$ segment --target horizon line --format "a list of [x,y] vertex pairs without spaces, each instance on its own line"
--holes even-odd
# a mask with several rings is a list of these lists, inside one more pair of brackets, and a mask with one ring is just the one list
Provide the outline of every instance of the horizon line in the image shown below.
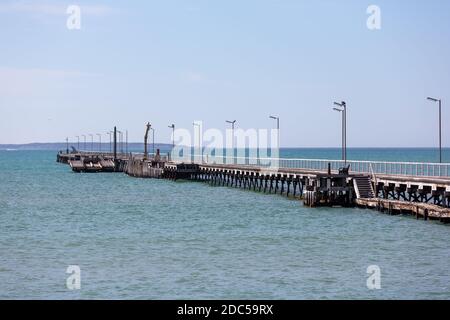
[[[430,146],[353,146],[346,149],[412,149],[439,149],[438,145],[434,147]],[[341,149],[340,146],[293,146],[281,146],[280,149]],[[0,146],[27,146],[31,145],[52,144],[65,144],[68,142],[33,142],[29,143],[0,143]],[[155,145],[165,145],[172,146],[172,143],[159,142],[155,142]],[[128,145],[133,144],[144,144],[144,142],[128,142]],[[101,145],[109,145],[109,142],[102,142]],[[450,149],[450,146],[443,146],[442,149]],[[99,142],[94,142],[94,145],[99,145]],[[87,142],[87,144],[91,145],[91,142]],[[69,146],[73,145],[73,143],[69,143]],[[185,146],[188,147],[196,147],[194,146]],[[148,145],[152,145],[151,141]],[[123,144],[126,145],[125,141]]]

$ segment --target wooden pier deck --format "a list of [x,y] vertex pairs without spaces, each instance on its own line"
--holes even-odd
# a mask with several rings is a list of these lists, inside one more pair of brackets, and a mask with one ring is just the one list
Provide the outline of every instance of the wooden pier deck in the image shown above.
[[408,214],[414,215],[417,219],[422,218],[425,220],[438,220],[442,222],[450,222],[450,210],[433,204],[423,203],[413,203],[404,201],[394,200],[378,199],[380,198],[365,199],[361,198],[362,199],[355,199],[355,203],[356,203],[358,207],[374,209],[381,212],[387,213],[391,215]]
[[123,154],[116,155],[116,159],[112,153],[78,152],[72,153],[57,153],[57,162],[67,164],[71,167],[73,171],[78,172],[123,172],[126,165],[129,159],[129,155]]

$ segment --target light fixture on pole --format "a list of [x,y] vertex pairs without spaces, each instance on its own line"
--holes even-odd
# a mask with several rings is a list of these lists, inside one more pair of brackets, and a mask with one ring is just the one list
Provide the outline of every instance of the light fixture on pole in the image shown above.
[[102,149],[102,141],[101,136],[103,136],[99,133],[97,133],[97,135],[99,138],[99,150],[101,153]]
[[79,152],[80,148],[80,136],[76,136],[77,138],[77,149]]
[[84,139],[84,151],[86,152],[87,151],[86,140],[86,135],[82,134],[84,135],[82,135]]
[[[203,149],[201,145],[201,124],[197,123],[194,122],[193,124],[194,128],[197,127],[198,127],[199,132],[198,141],[199,145],[198,146],[201,153],[201,160],[203,164]],[[196,155],[195,154],[195,150],[194,151],[194,155]],[[194,161],[196,157],[194,156]]]
[[122,131],[118,130],[117,131],[118,135],[119,133],[119,141],[120,153],[123,154],[123,135]]
[[109,151],[111,154],[112,150],[112,136],[113,132],[111,131],[110,131],[105,134],[108,134],[109,138]]
[[93,152],[94,139],[94,135],[93,134],[89,134],[89,135],[91,138],[91,152]]
[[281,146],[280,145],[280,118],[277,116],[272,116],[272,115],[268,117],[277,121],[277,147],[279,150]]
[[442,101],[443,100],[430,97],[426,98],[430,101],[437,103],[438,103],[439,107],[439,162],[442,163],[442,115],[441,117],[442,112],[441,111]]
[[342,109],[337,108],[333,108],[333,110],[338,112],[341,113],[341,119],[342,117],[341,126],[341,146],[342,144],[341,157],[343,161],[345,157],[344,154],[344,146],[345,148],[344,141],[344,114]]
[[152,151],[154,157],[156,155],[155,150],[155,129],[152,127],[150,127],[150,129],[152,132]]
[[175,148],[175,124],[170,125],[168,127],[172,129],[172,152]]
[[128,130],[126,130],[126,152],[128,155]]
[[232,125],[232,145],[233,159],[236,164],[235,152],[234,143],[234,134],[235,124],[237,120],[229,121],[231,120],[226,120],[226,123],[228,123]]
[[342,112],[342,138],[343,152],[343,156],[344,164],[348,163],[347,162],[347,145],[346,126],[346,102],[344,101],[340,102],[342,103],[334,102],[334,106],[335,105],[342,108],[343,109],[334,108],[334,110]]

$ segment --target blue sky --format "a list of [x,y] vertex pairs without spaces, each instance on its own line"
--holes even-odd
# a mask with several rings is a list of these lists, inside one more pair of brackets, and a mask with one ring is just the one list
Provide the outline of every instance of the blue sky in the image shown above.
[[[270,113],[281,117],[281,145],[293,147],[324,147],[340,145],[340,115],[331,111],[333,100],[346,100],[348,104],[348,147],[409,147],[413,146],[434,147],[437,142],[437,106],[425,101],[427,95],[443,98],[443,142],[450,147],[450,1],[325,0],[293,1],[282,0],[212,1],[14,1],[0,0],[0,143],[54,142],[89,133],[105,133],[115,125],[129,130],[130,140],[141,142],[147,120],[154,125],[158,142],[169,142],[171,130],[166,126],[174,122],[179,127],[191,129],[193,120],[203,120],[205,128],[226,129],[225,119],[238,120],[237,125],[243,128],[271,128],[275,123],[267,117]],[[65,9],[72,4],[80,5],[82,15],[81,30],[67,30]],[[373,3],[381,8],[382,30],[371,31],[366,27],[367,7]]]

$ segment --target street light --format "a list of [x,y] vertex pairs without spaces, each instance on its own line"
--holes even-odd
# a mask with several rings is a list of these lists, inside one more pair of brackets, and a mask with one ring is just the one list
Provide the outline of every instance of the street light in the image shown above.
[[70,153],[69,152],[69,139],[70,138],[66,137],[66,154]]
[[80,136],[76,136],[77,140],[77,147],[79,153],[80,147]]
[[91,138],[91,149],[92,153],[93,151],[94,137],[93,139],[94,135],[93,134],[89,134],[89,135]]
[[122,131],[118,130],[117,131],[118,135],[119,133],[119,145],[121,154],[123,154],[123,135]]
[[123,131],[119,131],[120,141],[120,148],[122,155],[124,152],[124,142],[123,135]]
[[346,130],[346,102],[342,101],[341,103],[335,102],[333,104],[343,109],[335,108],[332,109],[336,111],[342,112],[342,157],[345,165],[347,162],[347,146],[346,141],[347,143]]
[[82,135],[84,139],[84,151],[86,152],[87,151],[86,140],[86,135]]
[[441,106],[442,102],[441,99],[431,98],[433,97],[427,97],[428,100],[439,104],[439,160],[441,164],[442,162],[442,123],[441,110]]
[[105,133],[109,135],[109,150],[111,154],[112,151],[112,136],[113,132],[112,131],[108,131],[110,132]]
[[227,123],[232,124],[232,128],[234,131],[235,124],[237,120],[233,120],[233,121],[226,120]]
[[278,139],[277,144],[277,148],[278,148],[282,147],[280,145],[280,118],[276,116],[270,116],[268,117],[277,121],[277,141]]
[[155,153],[155,129],[152,127],[150,127],[150,130],[152,130],[152,150],[153,156],[154,158],[156,154]]
[[342,121],[341,128],[342,126],[341,133],[342,131],[341,138],[341,142],[342,146],[341,155],[343,161],[344,159],[344,146],[345,148],[344,141],[344,114],[342,109],[337,108],[333,108],[333,110],[334,110],[341,113],[342,115]]
[[101,137],[102,135],[98,133],[97,134],[98,138],[99,136],[99,150],[101,154],[102,148],[102,141]]
[[[203,149],[201,145],[201,125],[197,123],[194,122],[193,125],[194,127],[198,127],[199,129],[199,135],[198,139],[199,145],[199,149],[201,153],[201,159],[203,164]],[[195,150],[194,151],[194,155],[196,155],[195,154]],[[196,157],[194,156],[194,161]]]
[[235,124],[237,120],[233,120],[233,121],[226,120],[226,123],[228,123],[232,125],[232,149],[234,162],[236,162],[235,156],[234,139],[234,134]]
[[172,151],[174,150],[175,146],[175,124],[171,124],[173,125],[167,126],[172,129]]

